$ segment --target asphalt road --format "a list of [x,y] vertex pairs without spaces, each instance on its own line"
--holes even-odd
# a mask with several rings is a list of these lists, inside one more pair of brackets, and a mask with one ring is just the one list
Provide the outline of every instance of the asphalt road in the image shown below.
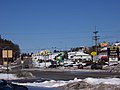
[[[94,70],[89,71],[91,70],[87,71],[84,70],[80,71],[82,70],[78,71],[49,71],[51,70],[47,71],[35,70],[25,69],[27,70],[22,70],[22,72],[32,73],[33,77],[34,76],[33,78],[31,77],[27,79],[17,80],[14,81],[19,82],[34,82],[34,81],[38,82],[42,82],[48,80],[73,80],[74,78],[83,79],[90,77],[93,78],[104,78],[111,77],[111,78],[113,77],[120,78],[120,73],[114,73],[101,70],[96,70],[92,71]],[[17,71],[13,73],[18,73],[18,71]]]
[[27,85],[28,89],[29,90],[60,90],[56,88],[50,88],[40,87],[28,86]]
[[41,78],[50,80],[48,79],[52,80],[50,79],[57,80],[70,80],[75,78],[79,78],[82,79],[90,77],[94,78],[98,78],[113,77],[120,77],[120,73],[116,73],[106,72],[98,71],[100,72],[96,71],[92,72],[88,71],[89,72],[77,71],[31,71],[31,73],[37,78]]

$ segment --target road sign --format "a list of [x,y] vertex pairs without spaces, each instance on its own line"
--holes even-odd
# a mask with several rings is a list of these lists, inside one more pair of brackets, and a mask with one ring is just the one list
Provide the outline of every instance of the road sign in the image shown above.
[[97,54],[98,53],[94,51],[92,52],[91,53],[92,56],[96,56]]

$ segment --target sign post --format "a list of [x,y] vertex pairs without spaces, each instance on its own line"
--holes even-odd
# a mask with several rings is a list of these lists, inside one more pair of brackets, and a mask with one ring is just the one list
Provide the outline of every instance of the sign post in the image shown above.
[[93,58],[97,55],[97,52],[93,51],[92,53],[91,51],[92,60],[93,62]]
[[92,52],[91,53],[92,56],[96,56],[97,54],[98,53],[94,51]]

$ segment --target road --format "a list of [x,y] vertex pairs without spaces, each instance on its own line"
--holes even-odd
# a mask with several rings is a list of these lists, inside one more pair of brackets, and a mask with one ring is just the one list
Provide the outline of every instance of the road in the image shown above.
[[102,70],[86,70],[72,71],[52,71],[48,70],[50,71],[46,71],[42,70],[44,71],[38,70],[22,70],[24,71],[31,72],[33,75],[34,76],[39,79],[41,78],[51,80],[51,79],[56,80],[70,80],[76,78],[78,78],[83,79],[88,77],[97,78],[113,77],[120,77],[120,73],[114,73]]
[[40,87],[28,86],[27,85],[28,89],[29,90],[60,90],[56,88],[50,88]]
[[[38,82],[42,82],[48,80],[73,80],[75,78],[84,79],[89,77],[94,78],[102,78],[111,77],[111,78],[113,77],[120,78],[120,73],[114,73],[106,71],[100,70],[86,70],[72,71],[59,71],[55,70],[57,71],[46,70],[48,71],[44,70],[40,70],[28,69],[24,69],[26,70],[22,70],[22,72],[32,73],[33,77],[34,76],[33,78],[31,77],[27,79],[23,80],[25,79],[21,80],[15,80],[13,81],[20,82],[35,82],[33,81]],[[18,73],[18,71],[17,71],[13,73]]]

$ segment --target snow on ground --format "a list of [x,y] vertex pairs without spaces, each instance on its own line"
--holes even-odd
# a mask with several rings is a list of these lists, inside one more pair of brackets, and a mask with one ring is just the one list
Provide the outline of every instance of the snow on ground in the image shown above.
[[81,81],[81,79],[79,79],[75,78],[74,80],[64,81],[57,81],[53,80],[41,82],[40,83],[36,82],[32,83],[19,83],[17,84],[29,86],[44,87],[52,87],[50,88],[55,87],[60,87],[58,86],[68,85],[66,84],[71,83]]
[[[29,83],[30,82],[26,83],[19,83],[17,84],[28,86],[43,87],[52,87],[50,88],[54,87],[57,87],[69,84],[70,83],[72,83],[82,81],[86,82],[92,85],[101,84],[99,83],[107,84],[116,85],[120,85],[120,78],[92,78],[80,79],[74,78],[74,80],[64,81],[60,80],[62,81],[57,81],[53,80],[41,82],[37,83],[39,82]],[[15,74],[7,74],[1,73],[0,75],[0,79],[3,79],[8,80],[9,79],[10,80],[15,79],[19,79],[21,78],[17,78]]]
[[48,88],[52,87],[50,88],[54,87],[57,87],[69,84],[70,83],[72,83],[82,81],[86,82],[93,85],[100,84],[100,83],[107,84],[116,85],[120,85],[120,79],[118,78],[93,78],[79,79],[75,78],[74,80],[64,81],[54,81],[56,80],[45,81],[40,83],[36,82],[32,83],[20,83],[18,84],[29,86],[43,87],[50,87]]
[[16,78],[18,77],[14,74],[8,74],[0,73],[0,79],[11,80],[15,79],[19,79],[21,78]]
[[87,78],[82,81],[84,81],[90,84],[94,85],[102,83],[105,84],[118,85],[120,85],[120,79],[118,78],[98,78],[100,79],[96,78]]

